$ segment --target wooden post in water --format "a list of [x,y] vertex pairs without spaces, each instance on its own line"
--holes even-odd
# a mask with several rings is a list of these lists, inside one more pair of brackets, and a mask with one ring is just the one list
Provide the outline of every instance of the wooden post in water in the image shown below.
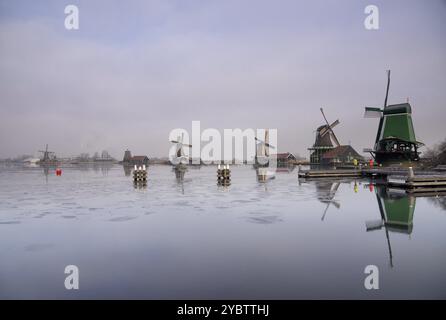
[[410,181],[414,179],[414,174],[413,169],[414,168],[410,167],[408,169],[408,180]]
[[222,168],[219,164],[217,170],[217,183],[220,185],[229,185],[231,181],[231,173],[229,167],[229,165],[223,165],[223,167]]
[[145,165],[137,167],[135,164],[133,174],[133,179],[135,184],[140,184],[145,185],[147,182],[147,170]]

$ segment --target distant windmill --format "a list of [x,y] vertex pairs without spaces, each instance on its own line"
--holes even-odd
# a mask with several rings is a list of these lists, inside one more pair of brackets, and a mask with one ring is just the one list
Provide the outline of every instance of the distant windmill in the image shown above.
[[182,137],[178,136],[177,140],[173,140],[169,141],[176,144],[176,159],[174,159],[173,163],[180,164],[186,164],[190,161],[188,161],[188,157],[186,157],[183,147],[187,147],[191,148],[192,146],[193,145],[183,143],[184,139],[184,134],[183,132],[181,136]]
[[310,162],[314,164],[319,164],[321,161],[321,156],[326,152],[336,147],[340,146],[339,140],[337,138],[333,130],[333,128],[339,124],[339,119],[330,124],[329,123],[324,113],[323,108],[319,108],[326,124],[323,125],[317,128],[316,133],[315,144],[308,150],[312,151],[310,157]]
[[48,144],[46,144],[46,147],[44,151],[43,150],[39,150],[40,153],[43,153],[43,158],[41,158],[40,162],[44,162],[42,163],[48,162],[52,160],[54,160],[55,157],[50,157],[50,155],[54,155],[55,153],[56,152],[48,151]]
[[258,139],[260,138],[255,137],[256,143],[256,165],[267,166],[269,162],[269,156],[270,154],[269,149],[275,149],[275,146],[271,145],[269,142],[269,131],[270,130],[266,129],[265,130],[264,140]]

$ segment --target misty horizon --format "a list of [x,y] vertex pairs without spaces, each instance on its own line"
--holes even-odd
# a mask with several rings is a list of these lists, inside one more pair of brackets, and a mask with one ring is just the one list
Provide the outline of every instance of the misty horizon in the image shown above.
[[121,159],[126,149],[152,157],[167,157],[170,147],[169,132],[177,127],[191,131],[191,121],[200,120],[203,128],[216,128],[222,133],[224,129],[273,128],[278,130],[278,152],[290,152],[308,158],[308,149],[314,142],[316,128],[325,123],[318,108],[323,107],[329,122],[341,120],[335,131],[342,145],[350,144],[359,152],[373,146],[378,125],[377,119],[363,119],[364,107],[383,107],[387,69],[392,69],[392,74],[388,105],[411,101],[416,138],[430,148],[444,139],[446,64],[446,47],[443,32],[446,28],[446,2],[439,0],[426,3],[419,1],[373,1],[380,10],[380,29],[371,31],[364,28],[364,8],[370,3],[366,1],[316,1],[309,3],[293,1],[193,1],[186,3],[179,1],[133,1],[124,4],[117,1],[70,1],[79,7],[80,30],[65,30],[64,25],[64,3],[57,1],[30,2],[26,1],[0,1],[0,147],[0,159],[27,154],[35,155],[47,145],[61,158],[107,150],[114,158]]

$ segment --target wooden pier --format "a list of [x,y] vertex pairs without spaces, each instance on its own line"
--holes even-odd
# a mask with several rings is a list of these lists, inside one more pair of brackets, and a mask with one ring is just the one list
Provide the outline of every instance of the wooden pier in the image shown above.
[[347,178],[352,177],[373,178],[379,178],[386,185],[393,187],[407,189],[407,192],[413,193],[420,192],[441,192],[446,191],[446,174],[433,171],[418,171],[414,172],[412,168],[379,167],[379,168],[338,169],[318,170],[300,170],[298,174],[299,178]]
[[301,178],[318,178],[347,177],[361,177],[362,175],[362,171],[358,169],[342,169],[344,170],[336,169],[331,169],[327,170],[304,170],[306,171],[301,170],[299,171],[298,176]]
[[389,186],[402,188],[409,189],[409,192],[413,193],[416,192],[425,192],[442,191],[446,191],[446,175],[440,175],[416,175],[412,176],[408,175],[404,176],[389,176],[387,179],[387,183]]

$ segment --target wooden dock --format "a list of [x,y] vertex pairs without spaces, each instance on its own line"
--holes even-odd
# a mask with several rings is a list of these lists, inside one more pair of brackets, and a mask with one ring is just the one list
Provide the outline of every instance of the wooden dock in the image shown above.
[[409,193],[431,193],[446,192],[446,174],[433,171],[417,171],[415,172],[411,169],[406,168],[384,167],[380,167],[378,168],[337,169],[319,170],[300,170],[298,174],[299,178],[303,178],[307,179],[314,178],[320,179],[327,178],[371,178],[373,179],[378,178],[387,186],[404,189]]
[[348,177],[359,177],[363,176],[361,170],[357,169],[331,169],[327,170],[307,170],[303,171],[303,170],[299,171],[298,176],[301,178],[317,178]]
[[408,169],[406,168],[394,167],[381,167],[371,168],[367,167],[361,169],[362,175],[368,177],[381,177],[385,178],[392,175],[403,176],[408,175]]
[[411,177],[407,175],[403,176],[399,176],[395,175],[387,177],[387,184],[390,186],[410,189],[410,192],[415,192],[446,191],[446,175],[415,175]]

